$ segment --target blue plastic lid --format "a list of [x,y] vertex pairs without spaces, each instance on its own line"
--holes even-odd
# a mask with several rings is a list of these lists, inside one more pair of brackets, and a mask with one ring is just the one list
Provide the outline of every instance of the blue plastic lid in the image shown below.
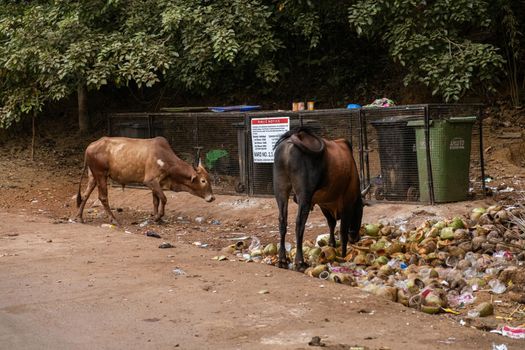
[[348,109],[352,109],[361,108],[361,105],[357,104],[350,103],[352,104],[348,104],[346,108]]
[[208,107],[210,111],[217,112],[240,111],[248,111],[257,110],[261,108],[261,106],[259,105],[237,105],[235,106],[228,106]]

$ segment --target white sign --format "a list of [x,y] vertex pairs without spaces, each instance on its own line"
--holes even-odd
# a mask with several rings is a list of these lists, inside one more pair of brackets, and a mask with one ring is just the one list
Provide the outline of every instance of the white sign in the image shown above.
[[453,138],[450,142],[449,149],[452,150],[461,150],[465,149],[465,141],[464,139],[460,137],[455,137],[457,138]]
[[251,119],[251,127],[253,158],[254,163],[273,163],[274,158],[273,147],[281,135],[289,130],[290,120],[289,122],[289,117],[271,117],[267,118],[255,118]]

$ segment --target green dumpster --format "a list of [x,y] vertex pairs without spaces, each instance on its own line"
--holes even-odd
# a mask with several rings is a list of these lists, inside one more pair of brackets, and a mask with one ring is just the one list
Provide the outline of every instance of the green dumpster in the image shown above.
[[[466,117],[456,117],[439,120],[431,120],[429,127],[429,139],[434,195],[434,202],[451,202],[464,200],[468,199],[472,126],[477,119],[475,115]],[[409,121],[408,125],[416,128],[416,148],[419,178],[420,201],[430,201],[430,196],[428,184],[428,175],[424,120]]]

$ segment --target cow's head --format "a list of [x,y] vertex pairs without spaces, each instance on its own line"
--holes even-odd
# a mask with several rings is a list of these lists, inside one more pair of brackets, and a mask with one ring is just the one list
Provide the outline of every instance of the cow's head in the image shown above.
[[209,175],[205,168],[202,165],[200,159],[198,164],[192,166],[191,175],[189,181],[184,181],[182,184],[178,181],[171,181],[170,189],[174,191],[178,191],[183,190],[188,192],[194,195],[203,198],[206,202],[211,202],[215,200],[212,189]]

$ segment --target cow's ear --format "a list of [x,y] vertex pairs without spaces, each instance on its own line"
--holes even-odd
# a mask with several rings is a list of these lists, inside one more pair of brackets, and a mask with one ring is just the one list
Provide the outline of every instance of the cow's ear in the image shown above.
[[192,175],[190,179],[191,183],[193,183],[195,181],[196,177],[196,175]]

